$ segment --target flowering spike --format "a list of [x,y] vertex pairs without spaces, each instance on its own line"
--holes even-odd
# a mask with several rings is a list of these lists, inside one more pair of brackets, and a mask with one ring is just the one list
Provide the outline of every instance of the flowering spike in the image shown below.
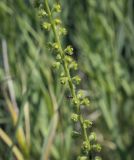
[[44,29],[49,31],[50,29],[53,31],[54,37],[54,43],[49,43],[49,48],[56,52],[57,53],[56,58],[57,62],[52,66],[55,68],[59,68],[60,64],[62,66],[63,70],[63,71],[60,76],[60,80],[61,84],[66,84],[68,81],[68,85],[71,93],[73,105],[74,106],[72,115],[71,116],[71,120],[76,123],[80,124],[80,129],[81,135],[79,132],[73,131],[73,136],[76,137],[80,137],[82,140],[82,146],[81,148],[84,155],[80,156],[79,156],[78,160],[88,160],[90,155],[91,155],[91,149],[93,150],[100,151],[101,147],[97,144],[93,144],[89,142],[96,139],[95,134],[91,133],[89,137],[88,134],[88,128],[89,128],[93,125],[91,124],[93,123],[88,120],[84,120],[81,110],[81,105],[89,106],[89,102],[88,98],[84,98],[84,97],[83,93],[79,91],[77,94],[76,89],[77,91],[76,84],[80,84],[81,79],[78,75],[74,76],[71,75],[71,69],[76,70],[77,70],[78,66],[78,64],[74,61],[72,56],[73,52],[74,51],[72,45],[68,45],[64,50],[61,42],[60,35],[64,35],[67,33],[66,29],[61,26],[61,20],[57,18],[52,18],[54,17],[54,12],[58,13],[61,12],[61,6],[58,4],[54,4],[53,8],[51,10],[48,3],[48,0],[44,0],[45,7],[45,11],[41,9],[39,14],[41,18],[45,16],[47,16],[48,21],[50,22],[45,22],[41,25]]

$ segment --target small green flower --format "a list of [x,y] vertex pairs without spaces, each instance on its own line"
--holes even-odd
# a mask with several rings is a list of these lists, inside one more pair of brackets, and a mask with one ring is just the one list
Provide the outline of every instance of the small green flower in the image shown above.
[[56,18],[58,19],[55,19],[54,21],[56,25],[60,25],[62,23],[60,19]]
[[84,95],[83,91],[81,90],[79,90],[77,94],[77,98],[80,99],[82,99]]
[[72,55],[73,53],[73,49],[71,45],[67,46],[67,48],[63,51],[69,55]]
[[74,105],[78,105],[79,103],[79,99],[75,98],[73,98],[73,103]]
[[60,27],[59,30],[59,35],[66,35],[67,33],[67,32],[66,28]]
[[67,56],[66,54],[65,59],[67,63],[71,63],[73,60],[71,56]]
[[84,120],[83,124],[84,128],[91,128],[92,126],[92,122],[89,120]]
[[87,141],[84,141],[82,146],[84,149],[88,149],[89,146]]
[[44,16],[48,16],[48,15],[44,9],[40,9],[42,10],[39,10],[38,14],[39,18],[46,17]]
[[89,106],[90,104],[90,102],[88,98],[84,98],[81,102],[82,105]]
[[55,69],[59,69],[60,66],[60,62],[55,62],[53,65],[54,70]]
[[74,83],[78,85],[79,83],[80,85],[81,80],[82,79],[78,76],[74,76],[72,79]]
[[68,79],[67,77],[61,77],[60,80],[61,84],[65,85]]
[[100,152],[101,150],[101,145],[99,144],[94,144],[93,146],[92,144],[92,149],[96,151],[96,152]]
[[59,46],[58,43],[54,42],[56,43],[53,43],[53,47],[57,52],[59,50]]
[[78,122],[78,118],[79,118],[78,114],[72,113],[71,118],[72,121],[74,122]]
[[89,145],[87,141],[84,141],[81,148],[82,152],[82,153],[87,154],[89,150]]
[[48,30],[46,31],[50,31],[51,27],[51,24],[47,22],[44,22],[42,25],[43,29]]
[[57,54],[56,59],[57,60],[61,60],[62,59],[60,54]]
[[96,134],[93,132],[92,131],[89,137],[89,140],[92,141],[96,141]]
[[53,8],[53,11],[59,13],[61,12],[61,5],[59,4],[55,4]]

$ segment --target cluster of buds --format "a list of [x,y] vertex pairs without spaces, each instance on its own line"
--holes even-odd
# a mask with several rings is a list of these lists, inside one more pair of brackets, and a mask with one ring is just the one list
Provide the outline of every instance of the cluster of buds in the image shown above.
[[[90,104],[90,102],[88,98],[84,96],[84,94],[82,90],[81,90],[79,91],[78,91],[75,98],[73,98],[73,102],[74,106],[81,105],[87,106],[87,108]],[[80,76],[76,76],[71,79],[77,81],[74,83],[79,84],[81,80],[79,77]]]
[[[81,148],[81,156],[78,156],[77,160],[89,160],[90,155],[95,152],[98,153],[101,151],[101,147],[100,145],[96,143],[96,134],[93,132],[91,132],[88,137],[88,138],[83,141]],[[76,95],[76,98],[73,98],[73,103],[75,107],[76,105],[76,110],[75,108],[76,113],[73,113],[71,116],[71,120],[74,124],[75,126],[75,124],[80,122],[80,118],[81,114],[80,116],[77,112],[77,106],[81,105],[88,106],[89,106],[90,103],[88,98],[86,96],[85,98],[84,92],[83,90],[79,90]],[[82,126],[84,126],[82,128],[87,131],[87,130],[91,130],[93,124],[92,121],[91,121],[87,119],[83,119],[81,122],[82,122]],[[72,130],[72,137],[75,138],[81,137],[82,133],[82,131],[76,131],[76,130],[75,128],[73,132]],[[101,157],[97,156],[93,158],[95,159],[93,160],[101,160]]]
[[[77,75],[71,76],[70,71],[73,73],[72,71],[76,71],[78,69],[78,65],[76,61],[74,60],[72,56],[74,52],[73,46],[69,45],[65,47],[62,46],[60,40],[61,42],[61,35],[63,36],[67,34],[67,30],[62,26],[62,22],[60,18],[58,16],[57,18],[57,13],[61,13],[61,8],[60,4],[54,4],[51,10],[49,7],[48,2],[49,1],[45,0],[43,5],[39,5],[39,12],[38,14],[41,20],[41,25],[43,29],[44,30],[48,32],[52,31],[54,33],[54,37],[55,41],[53,42],[49,42],[48,45],[49,49],[53,51],[55,56],[55,61],[52,67],[55,69],[59,69],[60,68],[63,70],[60,76],[60,83],[63,85],[68,84],[71,92],[73,105],[75,109],[71,116],[71,120],[74,125],[78,123],[80,124],[81,128],[79,132],[74,129],[72,133],[72,137],[76,138],[81,137],[83,141],[81,147],[81,156],[78,157],[78,160],[86,160],[90,159],[91,152],[95,151],[96,152],[100,152],[101,148],[99,144],[96,144],[96,136],[92,131],[88,137],[88,132],[91,127],[92,127],[92,123],[90,120],[84,119],[81,113],[81,106],[87,106],[91,105],[89,100],[84,94],[82,90],[77,91],[76,93],[76,85],[80,84],[81,80],[80,76]],[[95,157],[94,156],[95,160],[100,160],[99,157]],[[45,5],[45,8],[41,7]]]

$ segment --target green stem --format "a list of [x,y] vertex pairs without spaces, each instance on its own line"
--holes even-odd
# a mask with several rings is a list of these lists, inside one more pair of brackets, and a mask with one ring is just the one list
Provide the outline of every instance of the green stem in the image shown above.
[[[70,72],[67,66],[67,63],[65,59],[65,55],[62,47],[58,33],[56,31],[55,23],[54,23],[51,11],[50,10],[48,3],[48,0],[45,0],[45,3],[46,11],[48,15],[52,28],[54,34],[55,40],[59,47],[59,51],[61,58],[62,56],[63,61],[63,65],[65,73],[68,78],[68,82],[72,96],[74,97],[72,98],[76,98],[76,94],[73,83],[71,77]],[[78,104],[77,107],[78,108],[79,120],[81,127],[84,139],[86,141],[89,143],[89,147],[90,147],[90,143],[88,137],[87,131],[85,127],[83,125],[83,117],[80,111],[80,104]]]

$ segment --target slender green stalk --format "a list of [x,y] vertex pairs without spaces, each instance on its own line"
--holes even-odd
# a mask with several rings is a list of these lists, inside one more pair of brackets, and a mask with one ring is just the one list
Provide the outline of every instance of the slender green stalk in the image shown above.
[[81,90],[77,91],[76,90],[76,85],[80,83],[81,80],[79,76],[73,76],[69,73],[71,69],[76,70],[77,68],[77,63],[73,60],[72,56],[73,52],[73,48],[69,45],[64,50],[64,48],[61,42],[61,35],[65,35],[65,30],[61,25],[61,20],[57,18],[54,18],[53,13],[56,12],[60,12],[60,5],[58,4],[54,4],[53,8],[51,10],[48,3],[48,0],[44,0],[44,8],[40,8],[39,13],[39,14],[41,18],[46,18],[48,22],[44,22],[42,25],[43,29],[47,30],[48,31],[52,30],[54,37],[54,43],[49,42],[50,46],[50,49],[54,49],[52,50],[57,54],[56,61],[54,68],[59,68],[59,66],[62,66],[64,74],[61,74],[61,84],[66,84],[67,81],[68,83],[71,94],[72,100],[74,107],[74,113],[72,113],[71,118],[72,122],[75,123],[79,123],[81,128],[81,132],[77,132],[75,128],[73,132],[73,137],[77,137],[77,136],[82,138],[81,154],[78,158],[78,160],[90,160],[91,158],[92,151],[94,150],[99,152],[101,149],[100,145],[92,143],[91,142],[91,141],[95,142],[95,134],[91,132],[89,136],[88,133],[88,128],[92,127],[92,122],[91,122],[83,117],[81,110],[81,105],[85,106],[89,106],[89,101],[83,94]]
[[[70,74],[70,72],[67,66],[67,64],[65,58],[64,52],[62,47],[61,44],[59,36],[56,31],[55,23],[54,23],[51,12],[49,7],[48,2],[49,1],[45,0],[46,11],[47,11],[51,25],[52,25],[52,28],[55,38],[56,41],[59,46],[59,52],[61,56],[63,59],[63,64],[66,75],[68,77],[68,81],[71,93],[74,99],[75,97],[76,99],[76,94],[73,84]],[[83,133],[84,139],[86,141],[88,141],[89,145],[90,145],[87,134],[87,132],[83,125],[83,117],[80,111],[80,104],[77,105],[80,117],[79,119]]]
[[56,31],[55,23],[54,23],[51,12],[49,7],[48,2],[49,1],[45,0],[45,4],[46,8],[49,18],[50,22],[52,26],[53,34],[54,32],[55,39],[59,47],[59,52],[61,56],[63,59],[63,64],[66,75],[68,77],[68,81],[71,92],[73,97],[76,98],[76,96],[73,84],[71,79],[70,72],[69,72],[65,58],[64,52],[62,47],[61,44],[59,36]]

